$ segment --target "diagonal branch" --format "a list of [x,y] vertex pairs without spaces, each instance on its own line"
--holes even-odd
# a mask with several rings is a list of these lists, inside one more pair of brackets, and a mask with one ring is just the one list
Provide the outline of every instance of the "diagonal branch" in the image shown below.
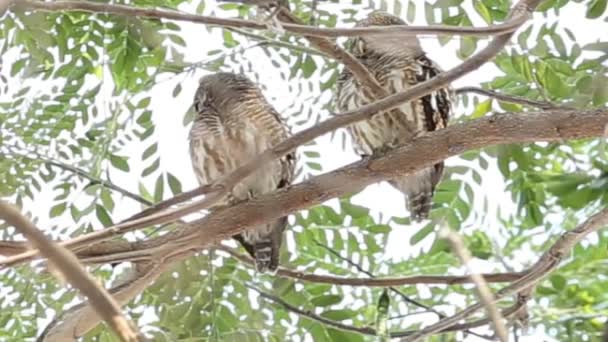
[[[595,232],[608,225],[608,208],[605,208],[591,217],[574,229],[563,233],[557,240],[539,259],[525,276],[498,291],[495,295],[494,302],[509,295],[531,288],[557,267],[562,260],[574,246],[589,234]],[[484,307],[482,303],[477,303],[448,318],[440,321],[423,329],[405,341],[411,342],[422,341],[426,337],[443,330],[457,323]]]
[[471,278],[475,284],[479,298],[486,308],[488,315],[492,321],[496,335],[499,337],[501,342],[508,342],[508,332],[503,321],[503,318],[494,303],[494,297],[483,276],[473,270],[470,264],[471,258],[470,252],[466,248],[462,239],[457,233],[451,231],[447,228],[444,228],[446,232],[441,235],[445,235],[451,246],[453,251],[461,261],[464,266],[466,267]]
[[[503,144],[543,141],[560,141],[603,136],[604,127],[608,121],[608,109],[599,109],[586,111],[552,111],[493,115],[455,125],[422,136],[403,146],[371,159],[363,160],[272,193],[265,194],[248,201],[233,206],[220,209],[188,225],[183,229],[175,230],[167,237],[187,241],[189,247],[205,248],[241,232],[249,227],[260,225],[339,196],[358,191],[370,184],[415,172],[423,168],[468,150]],[[119,233],[145,225],[171,221],[172,217],[179,218],[181,208],[166,213],[162,212],[62,242],[63,246],[80,247],[99,242]],[[29,251],[0,261],[0,268],[5,267],[29,260],[36,255],[38,251]],[[151,246],[164,241],[151,239],[145,243]],[[207,201],[213,200],[218,193],[210,193]]]
[[39,230],[13,206],[3,201],[0,201],[0,217],[6,222],[22,233],[33,245],[37,247],[40,251],[69,282],[73,286],[85,295],[90,301],[96,313],[106,321],[123,341],[137,341],[139,340],[137,335],[121,312],[120,307],[106,290],[97,283],[93,277],[86,272],[73,253],[47,239],[41,231]]
[[[82,11],[86,12],[111,14],[120,16],[165,19],[234,28],[267,29],[267,25],[256,21],[233,18],[221,18],[191,14],[170,10],[164,10],[94,2],[90,1],[63,1],[47,2],[31,0],[15,1],[14,7],[19,8],[58,12],[71,11]],[[471,27],[459,27],[439,25],[419,26],[410,26],[404,25],[381,27],[335,28],[323,28],[304,25],[286,23],[282,25],[285,31],[296,34],[332,38],[343,36],[348,37],[370,35],[393,35],[397,34],[412,35],[426,35],[430,34],[445,35],[488,36],[513,32],[527,19],[519,17],[516,21],[510,20],[504,23],[481,28]]]

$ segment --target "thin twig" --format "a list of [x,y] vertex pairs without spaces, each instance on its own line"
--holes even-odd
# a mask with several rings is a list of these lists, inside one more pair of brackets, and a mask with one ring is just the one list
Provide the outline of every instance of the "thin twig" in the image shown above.
[[[415,300],[406,295],[402,291],[392,286],[389,289],[403,299],[407,303],[417,306],[435,314],[441,319],[447,317],[446,315],[438,311],[433,308]],[[348,258],[341,256],[338,252],[331,248],[315,240],[314,240],[317,245],[323,248],[336,257],[354,267],[361,272],[367,275],[371,278],[375,278],[375,276],[370,272],[366,270],[360,265],[356,263]],[[470,334],[478,336],[483,338],[484,337],[472,331],[465,331]]]
[[[264,299],[268,301],[279,305],[288,311],[292,312],[309,319],[344,331],[355,332],[361,334],[375,336],[377,335],[376,330],[370,327],[358,327],[341,323],[318,315],[309,310],[304,310],[297,307],[274,295],[268,293],[248,284],[243,284],[248,288],[256,292]],[[483,326],[488,324],[489,320],[484,318],[478,320],[455,325],[437,333],[451,332],[456,331],[462,331]],[[409,330],[405,331],[395,331],[390,333],[390,336],[394,338],[411,336],[417,332],[414,330]],[[506,318],[516,312],[524,303],[518,303],[501,311]],[[483,338],[490,339],[489,337],[482,335],[477,335]]]
[[[372,278],[376,278],[372,273],[366,270],[360,265],[356,263],[352,260],[348,258],[344,257],[338,252],[330,247],[323,244],[316,240],[314,240],[315,244],[320,247],[324,249],[334,256],[350,265],[356,269],[360,272],[365,274]],[[406,295],[394,287],[390,286],[389,289],[398,295],[406,302],[432,312],[440,317],[444,317],[443,314],[424,304],[410,298]]]
[[123,341],[139,341],[138,336],[122,313],[120,307],[106,290],[98,284],[95,280],[81,265],[73,253],[47,239],[42,232],[35,227],[28,219],[21,214],[17,208],[5,202],[0,200],[0,217],[6,222],[22,233],[35,247],[39,249],[41,254],[46,257],[69,283],[80,291],[88,298],[95,310],[112,328]]
[[46,158],[36,152],[28,151],[28,153],[34,153],[36,156],[36,160],[23,154],[11,151],[7,154],[0,153],[0,155],[14,157],[26,158],[31,160],[38,161],[48,165],[74,174],[88,180],[93,184],[98,184],[102,186],[115,191],[138,202],[148,206],[153,204],[152,202],[142,197],[119,186],[108,180],[104,180],[94,176],[82,169],[61,162]]
[[[222,18],[184,13],[172,10],[145,8],[114,4],[99,3],[88,1],[63,1],[49,2],[26,0],[17,1],[14,6],[26,9],[32,9],[48,11],[78,11],[111,14],[120,16],[165,19],[226,27],[258,29],[268,29],[267,25],[256,21],[234,18]],[[518,18],[520,22],[511,20],[504,23],[481,28],[448,26],[441,25],[415,26],[400,25],[380,27],[332,28],[324,28],[286,23],[282,26],[285,31],[297,34],[333,38],[342,36],[389,35],[401,34],[406,35],[420,35],[424,34],[482,36],[499,35],[514,32],[526,18]]]
[[486,96],[502,101],[515,104],[519,104],[542,109],[546,109],[551,110],[556,109],[571,110],[575,108],[566,106],[553,104],[553,103],[528,99],[524,97],[505,94],[490,90],[483,89],[478,87],[463,87],[455,90],[455,92],[458,95],[466,93],[474,93]]
[[508,331],[503,321],[503,318],[494,303],[495,301],[493,295],[484,278],[472,268],[470,264],[471,260],[471,256],[460,236],[444,227],[445,231],[441,233],[449,242],[453,251],[461,261],[466,268],[476,286],[476,291],[481,300],[486,308],[489,317],[491,318],[495,332],[502,342],[508,342]]

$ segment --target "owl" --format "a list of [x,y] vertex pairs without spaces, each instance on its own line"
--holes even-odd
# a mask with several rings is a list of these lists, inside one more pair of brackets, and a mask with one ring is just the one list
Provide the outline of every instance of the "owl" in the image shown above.
[[[270,105],[256,85],[245,76],[231,73],[219,72],[201,78],[194,99],[193,106],[196,113],[189,137],[191,159],[196,178],[201,185],[208,184],[228,174],[254,157],[284,140],[289,136],[289,130],[275,109]],[[209,210],[213,210],[220,206],[228,205],[288,186],[294,177],[295,155],[291,153],[281,158],[264,165],[235,186],[227,196]],[[260,272],[275,272],[278,266],[279,253],[282,242],[282,234],[287,224],[287,216],[273,222],[251,228],[233,237],[237,240],[254,259],[256,270]]]
[[[446,87],[413,101],[401,104],[396,110],[379,112],[369,119],[354,124],[348,127],[357,153],[364,157],[384,152],[406,143],[416,136],[446,127],[451,111],[451,90]],[[416,36],[384,36],[370,36],[350,38],[347,42],[347,49],[364,64],[384,89],[390,94],[404,91],[412,86],[436,76],[442,71],[425,55]],[[406,196],[406,205],[414,222],[428,217],[430,211],[434,189],[442,177],[444,166],[443,161],[413,174],[389,180],[390,184]],[[373,102],[369,90],[362,86],[346,68],[341,74],[337,82],[336,105],[340,112],[353,110]],[[357,23],[358,27],[396,25],[405,25],[404,21],[394,15],[377,11]]]

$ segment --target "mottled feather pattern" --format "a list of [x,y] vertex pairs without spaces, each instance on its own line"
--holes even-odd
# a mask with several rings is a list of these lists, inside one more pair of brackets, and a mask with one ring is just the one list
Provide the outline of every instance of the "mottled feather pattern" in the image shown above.
[[[398,110],[384,111],[367,120],[351,125],[348,129],[353,139],[355,150],[362,156],[371,155],[385,151],[408,142],[417,135],[446,127],[451,113],[451,97],[452,91],[448,88],[442,88],[426,96],[399,106]],[[351,38],[347,44],[350,51],[366,66],[382,87],[392,94],[404,91],[412,86],[436,76],[441,71],[424,53],[415,37],[406,37],[399,43],[389,39],[384,41],[382,37],[363,38]],[[443,161],[431,167],[419,171],[412,175],[391,180],[389,183],[407,196],[407,206],[414,220],[420,220],[427,217],[430,210],[433,192],[443,173]],[[342,112],[353,110],[373,102],[368,90],[362,87],[348,70],[344,69],[337,82],[337,107]],[[356,26],[405,25],[403,21],[397,17],[383,12],[375,12],[360,22]]]
[[[190,132],[190,153],[194,171],[200,184],[208,184],[228,174],[257,155],[286,139],[289,135],[289,130],[273,107],[268,103],[257,86],[243,76],[227,73],[216,73],[202,78],[194,100],[194,105],[197,115]],[[215,205],[231,204],[282,188],[290,184],[294,176],[295,162],[295,155],[292,153],[280,159],[264,165],[237,185],[225,199]],[[282,218],[277,221],[250,229],[234,237],[256,259],[256,269],[261,272],[275,271],[277,267],[282,234],[287,222],[286,218]]]

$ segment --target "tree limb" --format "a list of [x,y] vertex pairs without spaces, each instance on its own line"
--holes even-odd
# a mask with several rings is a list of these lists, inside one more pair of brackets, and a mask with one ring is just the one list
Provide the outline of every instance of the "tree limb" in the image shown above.
[[[193,248],[205,248],[241,232],[247,228],[268,222],[339,196],[358,191],[370,184],[411,173],[468,150],[503,144],[543,141],[560,141],[603,136],[604,127],[608,121],[608,108],[585,111],[565,111],[561,110],[494,115],[451,126],[419,137],[407,144],[388,152],[384,155],[360,161],[272,193],[265,194],[248,201],[214,211],[205,217],[162,237],[166,240],[151,240],[146,242],[147,246],[155,246],[170,238],[185,242]],[[184,208],[169,211],[170,216],[162,212],[65,241],[60,244],[71,248],[85,246],[102,241],[118,233],[151,224],[158,224],[161,217],[163,223],[179,217]],[[32,259],[38,252],[34,250],[0,260],[0,268],[9,266]],[[205,200],[210,201],[219,194],[213,191]]]
[[138,336],[122,313],[120,307],[106,290],[96,282],[96,280],[82,267],[73,253],[47,239],[42,232],[35,227],[28,219],[21,214],[17,208],[3,201],[0,201],[0,217],[6,222],[22,233],[35,247],[39,249],[42,255],[49,259],[59,273],[67,279],[71,285],[75,287],[89,299],[94,310],[94,318],[98,315],[106,321],[123,341],[139,341]]
[[[18,8],[56,12],[71,11],[81,11],[95,13],[111,14],[120,16],[165,19],[234,28],[267,29],[267,25],[256,21],[233,18],[221,18],[184,13],[172,10],[164,10],[94,2],[88,1],[60,1],[48,2],[29,0],[20,0],[13,5]],[[380,27],[334,28],[324,28],[286,23],[282,25],[284,30],[296,34],[332,38],[343,36],[351,37],[369,35],[392,35],[396,34],[413,35],[426,35],[430,34],[445,35],[491,36],[513,32],[527,19],[519,17],[516,22],[510,20],[504,23],[481,28],[471,27],[460,27],[439,25],[415,26],[400,25]]]

